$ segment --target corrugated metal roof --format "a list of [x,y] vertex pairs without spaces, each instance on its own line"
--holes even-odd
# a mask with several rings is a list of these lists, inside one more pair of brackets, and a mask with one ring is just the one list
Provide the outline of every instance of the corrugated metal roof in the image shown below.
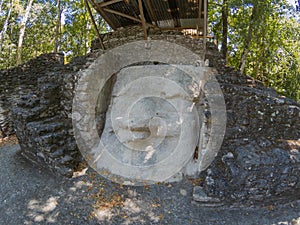
[[[194,28],[196,29],[199,22],[199,1],[202,1],[202,9],[205,0],[142,0],[143,10],[144,15],[146,22],[154,26],[156,21],[160,28]],[[103,9],[101,14],[106,14],[102,16],[108,18],[107,22],[114,28],[125,27],[135,25],[140,23],[134,20],[111,12],[113,10],[118,12],[132,17],[136,19],[136,20],[140,20],[140,13],[139,9],[138,0],[124,0],[117,2],[117,0],[113,1],[114,3],[104,6],[100,6],[107,3],[112,2],[112,0],[107,0],[101,1],[97,0],[97,7],[101,7]],[[201,26],[203,26],[203,14],[201,17]],[[106,9],[111,10],[107,13]]]

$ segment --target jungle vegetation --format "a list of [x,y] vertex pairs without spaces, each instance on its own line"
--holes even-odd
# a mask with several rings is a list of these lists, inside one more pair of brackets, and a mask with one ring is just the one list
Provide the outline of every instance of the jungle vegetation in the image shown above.
[[[300,0],[209,0],[209,34],[213,35],[228,66],[232,66],[241,72],[261,81],[268,87],[273,87],[278,93],[300,101]],[[0,68],[6,68],[15,66],[43,53],[56,52],[63,52],[67,61],[76,56],[87,54],[92,40],[97,36],[83,0],[0,0]],[[92,11],[101,34],[111,30],[103,19],[94,11]]]

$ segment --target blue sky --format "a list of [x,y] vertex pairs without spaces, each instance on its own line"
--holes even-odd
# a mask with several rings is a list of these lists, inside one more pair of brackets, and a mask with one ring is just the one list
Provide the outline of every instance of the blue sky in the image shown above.
[[295,7],[295,0],[288,0],[289,3]]

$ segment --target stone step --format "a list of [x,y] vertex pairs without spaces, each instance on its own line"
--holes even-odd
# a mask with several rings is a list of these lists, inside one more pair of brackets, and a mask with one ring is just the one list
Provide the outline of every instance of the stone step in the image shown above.
[[61,140],[63,140],[66,134],[66,132],[62,130],[60,130],[60,131],[48,133],[40,136],[35,137],[34,140],[36,143],[42,146],[50,146],[60,141]]
[[64,123],[61,121],[60,123],[60,119],[56,117],[53,117],[49,119],[51,120],[39,121],[31,122],[27,124],[27,128],[32,131],[36,134],[38,135],[42,135],[54,132],[56,132],[60,131],[64,129]]

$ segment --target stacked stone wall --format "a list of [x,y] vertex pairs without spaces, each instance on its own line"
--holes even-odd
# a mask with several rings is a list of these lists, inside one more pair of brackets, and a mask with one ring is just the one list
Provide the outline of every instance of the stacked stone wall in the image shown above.
[[[210,65],[217,69],[216,75],[224,95],[227,111],[227,127],[224,142],[216,158],[209,168],[199,176],[203,178],[202,187],[209,195],[230,200],[262,200],[269,196],[299,196],[300,192],[300,106],[297,102],[279,95],[273,90],[265,87],[259,82],[232,69],[225,66],[217,47],[212,43],[208,43],[206,58],[209,59]],[[78,150],[73,136],[71,115],[75,84],[80,77],[78,71],[87,68],[103,51],[99,49],[100,45],[96,39],[92,46],[92,53],[84,57],[77,58],[67,65],[62,65],[61,60],[43,60],[43,56],[28,64],[12,69],[0,72],[0,84],[1,110],[6,109],[9,113],[12,108],[15,127],[24,155],[32,160],[61,173],[70,176],[78,164],[82,159]],[[203,54],[202,40],[185,36],[178,32],[170,31],[148,30],[150,40],[167,40],[184,46],[198,54]],[[104,44],[107,50],[132,41],[144,39],[141,29],[137,27],[127,28],[103,36]],[[1,127],[10,127],[1,122]]]
[[226,134],[222,146],[217,157],[207,170],[202,174],[204,190],[212,196],[238,201],[249,200],[259,200],[263,201],[269,196],[281,198],[285,198],[292,195],[294,199],[299,197],[300,192],[300,106],[296,101],[280,96],[272,89],[265,88],[262,84],[246,76],[242,76],[231,68],[219,67],[219,74],[217,77],[224,95],[227,111],[227,125]]
[[0,138],[5,137],[15,132],[13,126],[11,114],[11,110],[16,101],[20,96],[31,93],[35,90],[38,81],[38,77],[42,76],[48,71],[52,70],[55,66],[63,64],[63,55],[59,54],[44,54],[39,57],[29,61],[23,65],[5,70],[0,70]]

